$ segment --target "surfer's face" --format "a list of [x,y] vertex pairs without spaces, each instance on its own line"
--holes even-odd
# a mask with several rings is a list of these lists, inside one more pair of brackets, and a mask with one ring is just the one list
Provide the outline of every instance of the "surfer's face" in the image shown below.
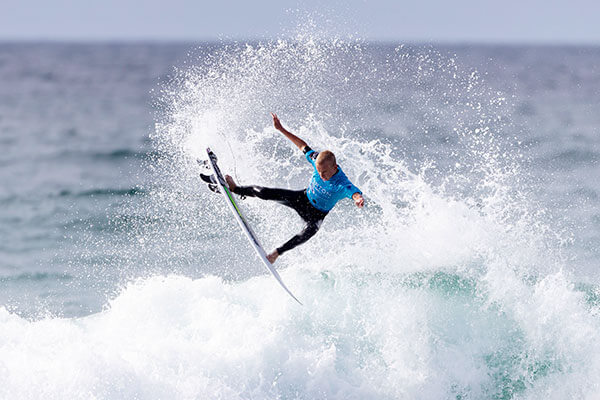
[[320,176],[324,181],[328,181],[337,171],[338,168],[336,163],[321,162],[321,163],[317,162],[316,165],[317,172],[318,172]]

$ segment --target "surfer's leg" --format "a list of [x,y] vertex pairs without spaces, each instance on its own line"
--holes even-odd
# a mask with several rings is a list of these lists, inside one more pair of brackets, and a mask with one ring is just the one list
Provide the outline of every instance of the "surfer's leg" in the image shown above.
[[273,200],[288,205],[297,197],[297,191],[290,190],[286,189],[274,188],[270,188],[258,186],[237,186],[233,192],[238,195],[250,197],[257,197],[263,200]]
[[309,221],[301,232],[294,236],[284,244],[280,247],[276,249],[278,254],[280,255],[289,250],[293,249],[299,245],[304,243],[317,233],[321,225],[323,220]]
[[231,176],[226,175],[226,180],[232,192],[241,196],[252,197],[257,197],[264,200],[271,200],[279,202],[290,207],[294,208],[293,204],[295,204],[302,191],[298,191],[276,188],[269,188],[255,185],[247,186],[240,186],[236,184]]

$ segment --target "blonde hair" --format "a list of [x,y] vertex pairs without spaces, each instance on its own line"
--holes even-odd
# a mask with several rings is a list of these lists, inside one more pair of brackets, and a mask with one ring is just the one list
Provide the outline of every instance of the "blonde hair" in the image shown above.
[[316,160],[317,163],[323,165],[321,164],[326,164],[334,166],[337,165],[336,159],[334,153],[328,150],[327,150],[320,152]]

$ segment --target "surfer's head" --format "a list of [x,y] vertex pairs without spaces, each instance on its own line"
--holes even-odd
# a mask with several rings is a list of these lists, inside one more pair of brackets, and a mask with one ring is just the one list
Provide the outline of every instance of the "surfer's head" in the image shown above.
[[325,181],[329,180],[336,173],[338,169],[335,156],[331,151],[326,150],[319,153],[315,163],[317,171],[322,179]]

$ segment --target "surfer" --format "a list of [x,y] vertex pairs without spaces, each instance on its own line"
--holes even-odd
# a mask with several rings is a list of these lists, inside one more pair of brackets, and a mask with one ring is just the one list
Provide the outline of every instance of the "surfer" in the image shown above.
[[238,186],[230,175],[226,175],[226,180],[230,190],[234,193],[243,196],[257,197],[264,200],[274,200],[295,210],[306,223],[304,229],[274,251],[267,255],[267,259],[272,263],[285,252],[305,242],[315,235],[329,211],[333,208],[338,201],[346,197],[352,199],[359,208],[364,207],[364,199],[360,190],[349,180],[336,162],[335,155],[330,151],[315,152],[304,141],[285,129],[276,114],[271,113],[275,128],[282,133],[300,149],[313,167],[313,175],[307,188],[302,190],[293,190],[255,186]]

